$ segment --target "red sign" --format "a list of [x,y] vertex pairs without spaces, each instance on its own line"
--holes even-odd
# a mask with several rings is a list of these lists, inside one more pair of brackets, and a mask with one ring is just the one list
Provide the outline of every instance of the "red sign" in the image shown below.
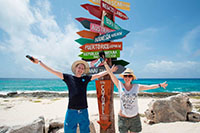
[[110,50],[122,50],[122,42],[106,42],[104,43],[94,43],[86,44],[82,46],[79,47],[86,52],[95,51]]
[[120,18],[124,20],[127,20],[128,18],[128,16],[124,13],[120,11],[114,7],[107,3],[102,0],[101,1],[101,8],[107,11],[108,12],[109,12]]
[[89,13],[98,18],[101,19],[102,13],[101,8],[99,6],[95,6],[90,4],[85,4],[81,5],[82,7],[89,11]]
[[81,17],[75,19],[80,22],[86,20],[92,23],[94,23],[100,25],[101,23],[101,21],[93,19],[92,19]]
[[111,80],[96,80],[95,83],[96,83],[97,95],[98,100],[99,114],[100,114],[99,117],[100,120],[98,122],[103,129],[106,130],[111,124],[109,116],[110,112],[110,97],[111,89],[110,91],[111,85]]

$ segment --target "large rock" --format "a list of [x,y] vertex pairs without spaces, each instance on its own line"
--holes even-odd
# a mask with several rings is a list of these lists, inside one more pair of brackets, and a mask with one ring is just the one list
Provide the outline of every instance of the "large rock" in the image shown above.
[[26,125],[15,126],[11,127],[7,132],[4,133],[44,133],[45,125],[44,117],[40,117],[31,123]]
[[192,105],[190,101],[189,102],[189,97],[185,94],[177,94],[179,95],[172,96],[164,99],[158,100],[153,100],[148,104],[149,108],[145,111],[145,115],[149,123],[169,122],[182,121],[186,121],[187,119],[187,115],[189,111],[190,113],[192,109]]

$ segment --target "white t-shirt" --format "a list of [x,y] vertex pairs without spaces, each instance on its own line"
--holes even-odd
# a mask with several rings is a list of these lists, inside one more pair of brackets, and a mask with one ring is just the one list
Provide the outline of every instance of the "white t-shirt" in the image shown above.
[[118,91],[119,89],[120,103],[120,108],[122,112],[122,114],[128,117],[132,117],[137,115],[138,113],[138,99],[139,85],[137,84],[133,84],[132,88],[129,91],[125,89],[125,88],[122,82],[119,81],[119,86]]

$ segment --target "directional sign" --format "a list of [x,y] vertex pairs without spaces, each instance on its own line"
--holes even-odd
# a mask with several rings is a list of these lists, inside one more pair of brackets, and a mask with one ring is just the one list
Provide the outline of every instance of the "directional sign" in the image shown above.
[[104,24],[110,28],[113,29],[117,30],[121,29],[121,27],[115,23],[110,19],[108,17],[104,16]]
[[106,42],[104,43],[94,43],[86,44],[82,46],[80,46],[81,49],[87,52],[94,51],[110,50],[122,50],[122,42]]
[[[101,67],[90,67],[89,70],[89,74],[88,72],[89,75],[96,74],[100,72],[106,71],[105,67],[103,66],[99,66]],[[115,74],[122,74],[120,73],[124,72],[125,69],[127,69],[123,66],[121,65],[116,65],[117,69],[118,67],[117,71],[113,72]]]
[[129,62],[122,60],[112,60],[112,64],[125,66],[129,64]]
[[97,94],[99,109],[99,115],[100,113],[99,118],[100,120],[98,122],[103,129],[106,130],[111,124],[109,117],[110,111],[110,99],[111,93],[110,95],[111,91],[110,92],[111,84],[111,80],[97,80],[95,81],[96,85]]
[[101,19],[102,13],[102,12],[99,6],[95,6],[90,4],[82,4],[84,5],[80,5],[85,9],[88,10],[90,14],[100,19]]
[[94,23],[100,25],[101,23],[101,21],[93,19],[92,19],[81,17],[75,19],[80,22],[86,20],[92,23]]
[[122,38],[128,34],[129,32],[129,31],[122,29],[114,31],[113,32],[107,33],[106,34],[95,37],[94,42],[96,43],[105,42],[113,40]]
[[128,16],[124,13],[120,11],[114,7],[107,3],[102,0],[101,0],[101,4],[100,5],[102,6],[100,6],[103,10],[107,10],[106,11],[111,13],[112,14],[113,14],[117,17],[122,18],[120,19],[127,20],[128,18]]
[[94,40],[93,39],[83,38],[78,38],[80,39],[76,39],[75,41],[82,45],[89,43],[94,43]]
[[116,31],[109,28],[105,27],[95,24],[91,23],[90,26],[90,31],[95,32],[102,34],[108,33],[114,31]]
[[89,67],[99,67],[104,65],[103,62],[100,61],[100,58],[92,61],[91,61],[89,65],[91,66]]
[[[99,51],[95,51],[91,52],[83,52],[83,53],[78,56],[81,57],[84,59],[95,59],[99,58]],[[109,51],[104,51],[106,56],[106,58],[115,58],[120,57],[120,50],[107,50]]]
[[84,38],[94,39],[95,37],[99,35],[99,34],[94,32],[83,30],[78,32],[77,33],[77,34]]
[[[126,10],[130,10],[130,3],[116,0],[104,0],[104,1],[113,6],[116,8]],[[99,5],[100,5],[101,0],[88,0],[94,4]]]

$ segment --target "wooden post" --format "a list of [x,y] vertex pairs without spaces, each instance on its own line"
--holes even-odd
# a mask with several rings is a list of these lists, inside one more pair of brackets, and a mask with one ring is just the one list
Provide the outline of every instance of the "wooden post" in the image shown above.
[[[105,131],[100,125],[100,133],[115,133],[115,122],[114,107],[113,101],[114,97],[114,92],[113,94],[114,89],[114,85],[112,81],[111,81],[111,85],[110,92],[111,90],[110,95],[110,112],[109,117],[111,124]],[[104,16],[106,16],[110,18],[111,20],[115,20],[113,19],[114,17],[114,15],[108,14],[103,10],[102,14],[101,25],[102,26],[104,26]],[[109,75],[107,75],[103,77],[99,80],[111,80],[111,79]],[[112,66],[112,61],[110,57],[108,60],[107,58],[107,64],[110,66]]]

